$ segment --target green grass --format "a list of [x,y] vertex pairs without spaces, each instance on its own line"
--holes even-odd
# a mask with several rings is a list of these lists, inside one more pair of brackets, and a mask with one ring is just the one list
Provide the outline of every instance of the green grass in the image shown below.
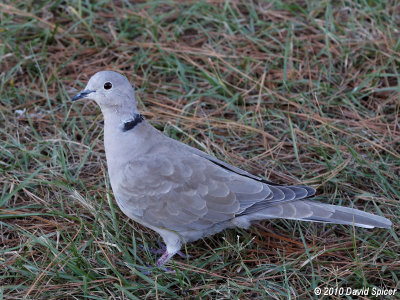
[[[54,299],[67,298],[114,299],[195,298],[238,299],[320,299],[312,293],[315,287],[399,288],[400,266],[399,216],[400,184],[400,163],[399,4],[395,1],[279,1],[194,1],[190,2],[152,1],[146,3],[69,1],[0,2],[0,156],[0,299]],[[98,107],[92,103],[71,105],[70,97],[84,86],[92,74],[103,69],[119,71],[134,82],[139,109],[152,124],[169,136],[201,149],[235,165],[279,183],[308,183],[318,188],[317,201],[355,207],[391,218],[393,229],[365,229],[280,220],[266,221],[248,230],[230,230],[188,245],[185,250],[192,258],[175,257],[168,266],[176,271],[172,274],[156,269],[149,274],[142,270],[158,258],[147,250],[158,246],[156,234],[126,218],[115,203],[108,179],[103,143],[102,116]]]

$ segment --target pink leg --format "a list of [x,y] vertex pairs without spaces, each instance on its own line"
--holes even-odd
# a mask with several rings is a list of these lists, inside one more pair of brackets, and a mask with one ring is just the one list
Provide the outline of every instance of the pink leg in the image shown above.
[[[157,242],[160,247],[160,249],[152,248],[148,248],[150,253],[155,254],[164,254],[167,252],[166,247],[164,244],[159,241],[157,241]],[[191,256],[187,254],[186,254],[180,250],[176,252],[176,254],[183,258],[190,258]],[[144,247],[143,245],[139,245],[140,248],[144,249]],[[161,260],[161,257],[160,258]]]
[[162,266],[172,258],[175,253],[168,253],[166,249],[162,256],[158,259],[156,265],[157,267],[161,267]]

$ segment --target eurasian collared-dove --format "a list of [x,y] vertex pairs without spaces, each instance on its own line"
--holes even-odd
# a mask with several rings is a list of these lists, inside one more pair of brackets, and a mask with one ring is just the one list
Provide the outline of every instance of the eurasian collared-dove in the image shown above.
[[150,125],[137,110],[133,89],[127,78],[120,74],[110,71],[101,71],[92,76],[84,90],[73,97],[72,101],[80,99],[91,99],[97,102],[104,116],[104,141],[110,181],[117,202],[120,208],[128,217],[160,234],[166,245],[166,251],[156,263],[161,266],[180,250],[182,245],[236,226],[247,229],[253,222],[266,219],[280,218],[307,221],[353,225],[366,228],[380,227],[388,228],[392,225],[388,219],[355,209],[320,203],[305,199],[315,194],[315,189],[307,186],[285,186],[271,183],[222,161],[199,150],[167,137]]

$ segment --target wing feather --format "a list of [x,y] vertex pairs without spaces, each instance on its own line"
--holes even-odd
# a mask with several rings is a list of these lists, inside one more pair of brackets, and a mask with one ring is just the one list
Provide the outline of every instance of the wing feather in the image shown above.
[[[229,220],[241,215],[250,214],[284,201],[290,201],[307,196],[311,192],[304,187],[289,187],[269,185],[251,176],[246,172],[238,173],[226,168],[227,164],[222,166],[209,159],[184,150],[181,154],[181,151],[146,154],[127,164],[121,173],[121,179],[117,187],[118,201],[124,208],[150,225],[180,231],[212,227],[215,224]],[[291,215],[295,207],[285,206],[288,211],[284,213]],[[276,209],[278,214],[282,214],[279,205]]]

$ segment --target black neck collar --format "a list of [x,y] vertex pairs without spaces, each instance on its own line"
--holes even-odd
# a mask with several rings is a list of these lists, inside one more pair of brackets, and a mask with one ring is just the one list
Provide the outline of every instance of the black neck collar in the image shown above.
[[140,114],[135,114],[132,119],[128,120],[123,123],[122,131],[125,132],[130,130],[136,127],[136,125],[140,124],[144,119],[144,117]]

